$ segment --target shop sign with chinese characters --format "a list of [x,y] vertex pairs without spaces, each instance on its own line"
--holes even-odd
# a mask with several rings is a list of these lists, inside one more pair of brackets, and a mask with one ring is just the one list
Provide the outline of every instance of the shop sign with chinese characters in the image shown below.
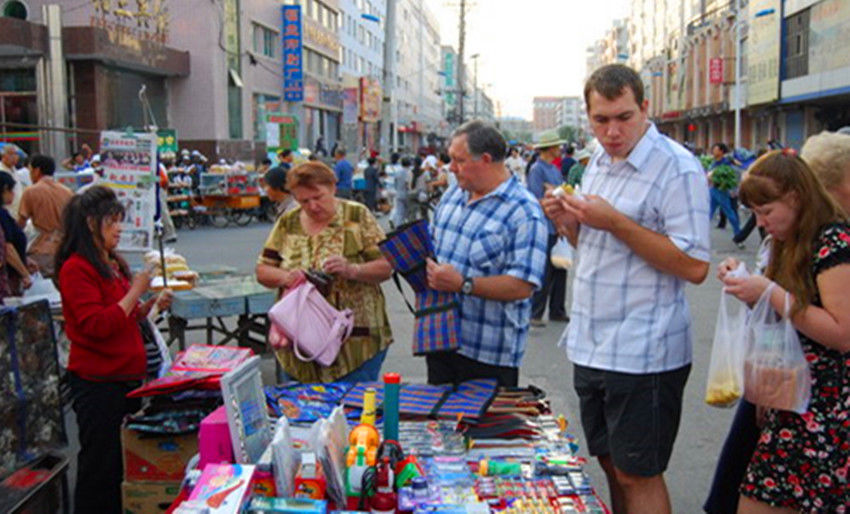
[[284,5],[282,9],[282,25],[284,100],[292,102],[304,101],[304,83],[302,53],[302,38],[301,5]]
[[156,180],[156,159],[157,135],[148,133],[127,133],[115,131],[103,131],[100,138],[101,157],[104,171],[103,184],[113,189],[125,210],[119,247],[120,251],[148,251],[152,246],[154,231],[154,219],[156,200],[155,190]]
[[360,82],[361,90],[360,115],[362,122],[376,122],[380,120],[381,114],[382,92],[380,81],[370,77],[361,77]]
[[723,84],[724,67],[724,63],[722,58],[711,58],[709,61],[709,78],[711,84]]
[[165,154],[176,154],[178,150],[177,132],[176,129],[161,129],[157,131],[157,152],[162,155]]
[[127,38],[139,40],[147,40],[163,44],[167,44],[169,29],[169,15],[167,7],[167,0],[90,0],[94,12],[90,21],[91,26],[102,28],[108,32],[112,40],[123,40]]
[[294,115],[278,113],[266,113],[266,148],[270,158],[274,160],[278,152],[285,149],[294,150],[298,150],[298,141],[297,137],[298,129],[298,118]]

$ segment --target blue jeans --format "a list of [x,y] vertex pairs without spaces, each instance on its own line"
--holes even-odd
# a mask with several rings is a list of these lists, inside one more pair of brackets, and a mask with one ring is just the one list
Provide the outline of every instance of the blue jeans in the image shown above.
[[[356,369],[346,375],[335,380],[337,382],[361,382],[378,381],[382,364],[385,359],[388,350],[386,349],[379,352],[371,358],[364,362]],[[279,383],[298,381],[283,369],[279,369],[277,379]]]
[[728,192],[719,190],[713,187],[710,190],[710,219],[713,217],[718,207],[720,208],[727,218],[733,230],[734,235],[737,236],[740,231],[739,219],[737,213],[732,207],[731,203],[731,199]]

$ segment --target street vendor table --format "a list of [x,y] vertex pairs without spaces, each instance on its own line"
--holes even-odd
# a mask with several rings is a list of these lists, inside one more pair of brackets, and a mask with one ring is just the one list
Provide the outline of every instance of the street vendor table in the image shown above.
[[[257,348],[264,348],[267,329],[267,312],[276,300],[275,292],[257,283],[253,275],[232,275],[221,278],[206,278],[206,274],[202,273],[200,285],[191,290],[175,292],[168,320],[168,343],[178,342],[180,351],[185,349],[185,332],[189,330],[202,329],[206,331],[206,344],[212,345],[214,332],[225,336],[215,344],[223,345],[235,340],[241,346],[253,346]],[[236,325],[231,328],[224,319],[231,317],[237,317]],[[191,324],[200,320],[199,324]]]

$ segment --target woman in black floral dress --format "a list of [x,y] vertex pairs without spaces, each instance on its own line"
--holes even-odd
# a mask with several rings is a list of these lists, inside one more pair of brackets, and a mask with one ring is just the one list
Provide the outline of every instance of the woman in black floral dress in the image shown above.
[[738,279],[725,277],[726,291],[749,303],[755,302],[773,280],[776,284],[769,300],[776,311],[783,312],[786,292],[792,297],[791,320],[798,333],[812,376],[812,396],[807,410],[802,414],[768,409],[764,427],[741,487],[740,513],[806,512],[811,513],[850,513],[850,317],[850,228],[841,209],[828,194],[809,168],[792,150],[769,152],[754,164],[741,186],[741,199],[756,215],[758,224],[775,238],[766,275]]

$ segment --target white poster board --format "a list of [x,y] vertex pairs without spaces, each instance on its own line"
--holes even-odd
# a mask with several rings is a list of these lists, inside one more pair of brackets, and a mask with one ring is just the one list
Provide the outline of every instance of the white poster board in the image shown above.
[[125,215],[122,225],[122,234],[118,249],[122,251],[147,251],[152,248],[154,235],[154,217],[156,210],[155,186],[156,182],[156,158],[157,138],[155,134],[141,133],[130,134],[116,131],[103,131],[100,140],[100,151],[104,173],[102,184],[113,189],[125,209]]

